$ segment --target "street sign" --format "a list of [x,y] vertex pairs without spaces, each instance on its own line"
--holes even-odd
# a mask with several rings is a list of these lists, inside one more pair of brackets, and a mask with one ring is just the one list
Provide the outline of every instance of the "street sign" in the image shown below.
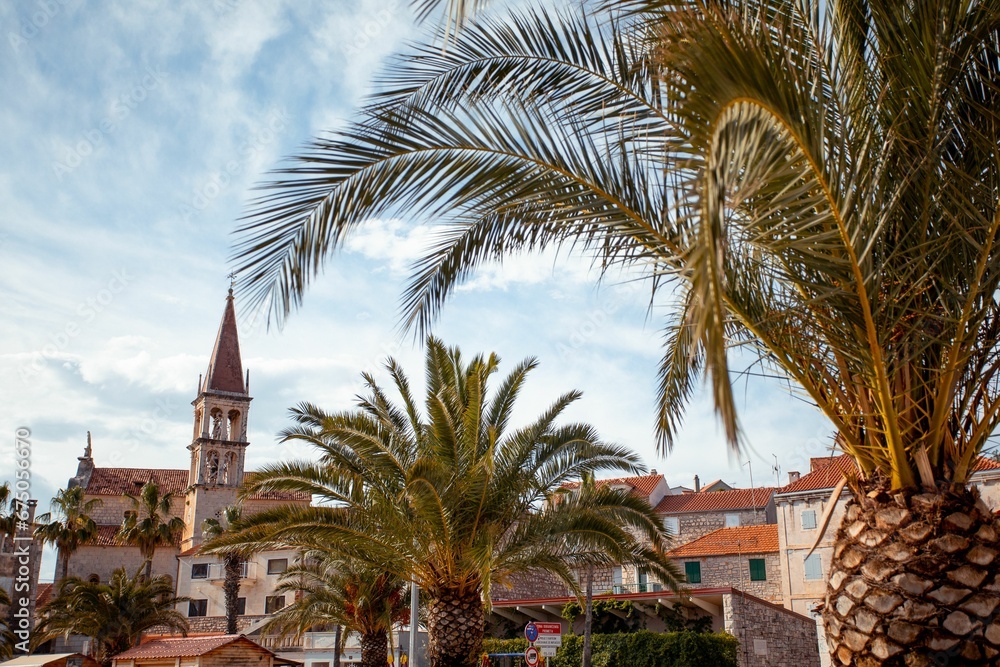
[[537,638],[531,641],[539,647],[548,646],[557,647],[562,645],[562,627],[561,623],[548,623],[536,622],[532,624],[536,627],[537,633]]
[[556,656],[557,652],[557,646],[550,646],[540,645],[539,648],[541,655],[545,657],[552,657]]
[[529,646],[526,650],[524,656],[526,664],[530,667],[536,667],[539,663],[539,653],[537,649],[533,646]]
[[539,633],[537,625],[533,621],[526,624],[524,631],[525,637],[529,643],[533,643],[538,637]]

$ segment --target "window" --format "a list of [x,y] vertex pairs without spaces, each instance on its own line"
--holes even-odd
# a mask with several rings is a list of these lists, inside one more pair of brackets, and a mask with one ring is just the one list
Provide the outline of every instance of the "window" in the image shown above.
[[765,559],[749,559],[750,581],[766,581],[766,574]]
[[281,559],[268,559],[267,572],[270,575],[285,573],[288,565],[288,558],[283,558]]
[[205,563],[196,563],[191,565],[191,579],[204,579],[208,578],[209,568],[209,564]]
[[99,584],[100,582],[100,577],[96,574],[91,574],[88,578],[88,582],[94,584]]
[[648,573],[643,570],[638,570],[637,575],[637,592],[647,592],[648,577]]
[[696,561],[684,562],[685,575],[688,583],[701,583],[701,571],[700,562]]
[[620,594],[623,592],[623,571],[621,566],[615,566],[612,570],[613,593]]
[[312,662],[310,667],[330,667],[330,663],[327,661],[316,661]]
[[188,617],[203,617],[207,615],[207,599],[197,599],[189,601]]
[[237,615],[246,615],[246,597],[237,597]]
[[285,606],[285,596],[267,596],[265,600],[265,614],[274,614]]
[[813,554],[804,560],[804,579],[809,580],[819,580],[823,579],[822,562],[820,554]]
[[679,517],[665,517],[663,520],[664,527],[671,535],[676,536],[680,534]]
[[816,512],[813,510],[803,510],[801,513],[801,526],[803,530],[810,530],[816,528]]
[[740,527],[740,519],[739,514],[725,514],[725,527]]

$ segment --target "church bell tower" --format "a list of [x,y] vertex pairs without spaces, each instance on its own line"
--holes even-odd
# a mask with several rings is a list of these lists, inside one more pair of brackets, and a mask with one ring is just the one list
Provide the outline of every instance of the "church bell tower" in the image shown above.
[[194,426],[193,441],[188,447],[191,457],[184,515],[185,528],[180,549],[184,550],[201,545],[202,525],[205,519],[217,517],[225,507],[234,503],[243,480],[247,439],[247,420],[251,398],[249,394],[249,373],[244,377],[238,337],[233,291],[230,289],[207,372],[199,381],[198,397],[191,403],[194,407]]

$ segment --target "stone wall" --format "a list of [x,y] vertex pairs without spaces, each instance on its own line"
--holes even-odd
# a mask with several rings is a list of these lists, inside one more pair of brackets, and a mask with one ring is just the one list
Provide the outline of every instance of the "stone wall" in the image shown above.
[[821,664],[816,638],[816,626],[813,620],[758,599],[735,592],[723,595],[723,612],[726,632],[736,637],[740,642],[739,667],[817,667]]
[[[145,563],[138,548],[129,546],[96,546],[88,545],[81,547],[71,555],[68,572],[69,576],[75,576],[86,580],[95,575],[103,582],[107,582],[114,570],[124,566],[130,577]],[[178,549],[174,547],[158,547],[154,553],[152,575],[169,575],[172,581],[176,581],[177,573],[177,559]],[[62,564],[60,555],[56,567],[56,579],[60,577]]]
[[491,600],[496,601],[565,597],[571,594],[568,588],[564,583],[549,572],[541,571],[534,571],[530,573],[520,573],[513,576],[506,582],[493,582],[491,590]]
[[677,548],[717,530],[726,527],[725,518],[727,514],[739,514],[741,526],[770,524],[777,523],[776,512],[772,498],[767,507],[758,508],[756,512],[752,510],[742,510],[711,512],[695,512],[664,515],[679,518],[679,534],[672,539],[670,548]]
[[[779,554],[774,552],[765,554],[751,554],[716,556],[677,559],[678,568],[683,572],[684,563],[696,561],[701,563],[701,583],[689,585],[693,588],[706,587],[734,587],[768,601],[781,604],[783,599],[782,594],[780,562]],[[749,559],[765,559],[766,581],[750,581]]]

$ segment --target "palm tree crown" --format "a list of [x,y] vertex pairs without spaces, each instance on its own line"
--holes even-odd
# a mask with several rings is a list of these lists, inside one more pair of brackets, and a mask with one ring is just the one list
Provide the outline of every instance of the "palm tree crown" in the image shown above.
[[658,424],[663,450],[670,448],[699,376],[705,374],[730,443],[741,440],[729,375],[730,349],[740,347],[759,363],[794,382],[833,421],[843,446],[867,475],[880,470],[896,488],[967,482],[976,456],[1000,421],[997,289],[1000,285],[999,216],[1000,7],[993,1],[801,0],[607,0],[604,13],[554,15],[538,9],[474,21],[444,50],[428,44],[394,62],[383,79],[384,90],[340,136],[316,141],[294,167],[284,170],[242,228],[238,254],[252,289],[272,302],[279,319],[295,306],[324,260],[363,219],[402,208],[442,219],[442,234],[417,265],[405,301],[405,321],[423,332],[451,290],[479,265],[517,251],[567,244],[590,250],[602,267],[636,266],[669,292]]
[[38,525],[34,533],[44,541],[56,546],[62,561],[61,579],[67,578],[70,557],[80,546],[93,540],[97,534],[97,524],[89,515],[102,505],[100,499],[86,499],[84,487],[77,486],[64,490],[60,490],[51,502],[52,510],[37,517]]
[[173,491],[161,495],[158,485],[150,479],[141,489],[138,496],[127,495],[133,506],[132,510],[125,516],[119,532],[120,539],[137,546],[146,561],[145,568],[146,578],[151,575],[153,555],[158,547],[172,545],[178,541],[184,529],[184,521],[171,513],[171,504],[174,498]]
[[157,625],[186,635],[188,627],[186,619],[174,607],[188,598],[175,597],[172,579],[166,575],[149,578],[143,574],[141,568],[130,577],[123,567],[115,570],[107,583],[87,582],[75,577],[65,579],[60,582],[57,594],[39,610],[40,621],[33,639],[37,644],[62,635],[82,635],[92,639],[95,659],[105,664],[111,664],[111,657],[138,644],[143,633]]
[[[433,665],[462,664],[477,652],[482,635],[483,605],[494,585],[506,585],[512,575],[537,568],[550,571],[576,588],[573,567],[610,557],[620,562],[641,562],[669,585],[676,585],[675,570],[662,554],[665,534],[649,503],[624,491],[574,495],[557,493],[562,485],[590,472],[609,470],[636,472],[641,469],[637,456],[622,447],[603,443],[589,424],[556,424],[561,413],[580,396],[576,391],[564,394],[534,422],[518,429],[509,429],[512,410],[528,373],[537,365],[533,358],[520,363],[490,395],[486,382],[499,369],[496,355],[465,360],[457,348],[448,348],[432,337],[427,346],[425,417],[401,368],[392,359],[386,364],[401,402],[395,404],[371,376],[364,376],[370,393],[359,400],[359,410],[331,414],[311,405],[301,405],[292,412],[299,425],[284,432],[285,439],[302,439],[318,447],[321,461],[280,464],[267,467],[244,492],[294,488],[325,501],[321,506],[261,513],[252,518],[255,526],[230,542],[287,545],[327,550],[406,580],[414,580],[427,597]],[[452,640],[441,633],[441,628],[463,623]]]

